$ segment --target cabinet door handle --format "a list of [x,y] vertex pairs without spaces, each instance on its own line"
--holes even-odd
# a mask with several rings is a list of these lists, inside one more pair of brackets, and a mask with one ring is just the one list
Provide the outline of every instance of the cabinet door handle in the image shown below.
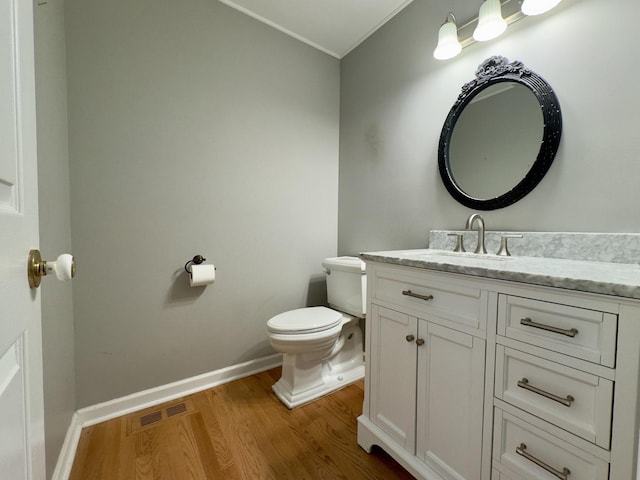
[[575,400],[574,396],[568,395],[565,397],[561,397],[557,395],[553,394],[534,386],[530,385],[527,378],[521,378],[523,379],[517,382],[517,386],[552,400],[561,404],[569,408]]
[[429,301],[433,299],[433,295],[423,295],[415,293],[410,290],[402,290],[402,295],[408,296],[421,299],[427,301]]
[[420,346],[424,345],[425,341],[424,339],[420,338],[419,337],[416,341],[416,345],[419,346]]
[[535,322],[530,319],[531,318],[526,317],[521,319],[520,322],[521,325],[528,326],[552,332],[571,337],[575,337],[579,332],[576,328],[564,329],[548,325]]
[[567,480],[571,472],[567,467],[563,467],[562,471],[557,470],[546,463],[530,454],[526,450],[526,446],[523,442],[515,450],[518,455],[522,456],[526,459],[537,465],[556,477],[562,480]]
[[410,334],[405,337],[407,342],[411,342],[415,339],[414,335]]

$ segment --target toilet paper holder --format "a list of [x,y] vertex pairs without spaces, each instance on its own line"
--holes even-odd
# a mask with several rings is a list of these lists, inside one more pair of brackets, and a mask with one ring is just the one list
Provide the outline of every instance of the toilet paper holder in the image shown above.
[[201,255],[195,255],[192,259],[186,262],[184,268],[187,273],[191,276],[192,273],[190,269],[190,266],[194,264],[199,265],[203,263],[203,262],[207,260]]

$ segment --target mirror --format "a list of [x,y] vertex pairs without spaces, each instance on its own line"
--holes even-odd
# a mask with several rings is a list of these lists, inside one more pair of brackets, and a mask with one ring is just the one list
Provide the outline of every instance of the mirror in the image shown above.
[[553,91],[546,81],[517,61],[509,63],[505,57],[495,56],[482,63],[476,71],[476,78],[464,85],[446,120],[440,137],[438,157],[440,174],[447,190],[458,201],[464,205],[479,210],[491,210],[505,207],[519,200],[532,191],[544,177],[555,157],[561,137],[561,113],[559,103]]

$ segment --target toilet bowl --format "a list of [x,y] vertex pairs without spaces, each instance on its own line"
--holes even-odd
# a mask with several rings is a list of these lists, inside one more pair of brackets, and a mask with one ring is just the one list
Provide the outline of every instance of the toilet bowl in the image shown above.
[[323,263],[327,277],[329,303],[332,308],[322,307],[308,307],[284,312],[270,319],[267,324],[270,343],[275,350],[283,354],[282,376],[272,388],[279,399],[290,409],[318,398],[350,384],[364,377],[363,348],[363,338],[360,322],[364,315],[366,280],[364,273],[364,263],[354,257],[327,258]]

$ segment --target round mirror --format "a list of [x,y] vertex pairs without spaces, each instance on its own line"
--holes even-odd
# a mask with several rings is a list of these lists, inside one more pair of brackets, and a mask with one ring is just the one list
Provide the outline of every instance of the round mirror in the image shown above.
[[540,77],[528,69],[520,62],[509,63],[504,57],[493,57],[482,63],[476,73],[476,79],[464,85],[462,91],[447,117],[441,134],[439,148],[439,167],[441,176],[448,191],[459,202],[474,209],[487,210],[505,207],[519,200],[535,188],[548,170],[556,154],[561,134],[561,114],[558,100],[549,85]]

